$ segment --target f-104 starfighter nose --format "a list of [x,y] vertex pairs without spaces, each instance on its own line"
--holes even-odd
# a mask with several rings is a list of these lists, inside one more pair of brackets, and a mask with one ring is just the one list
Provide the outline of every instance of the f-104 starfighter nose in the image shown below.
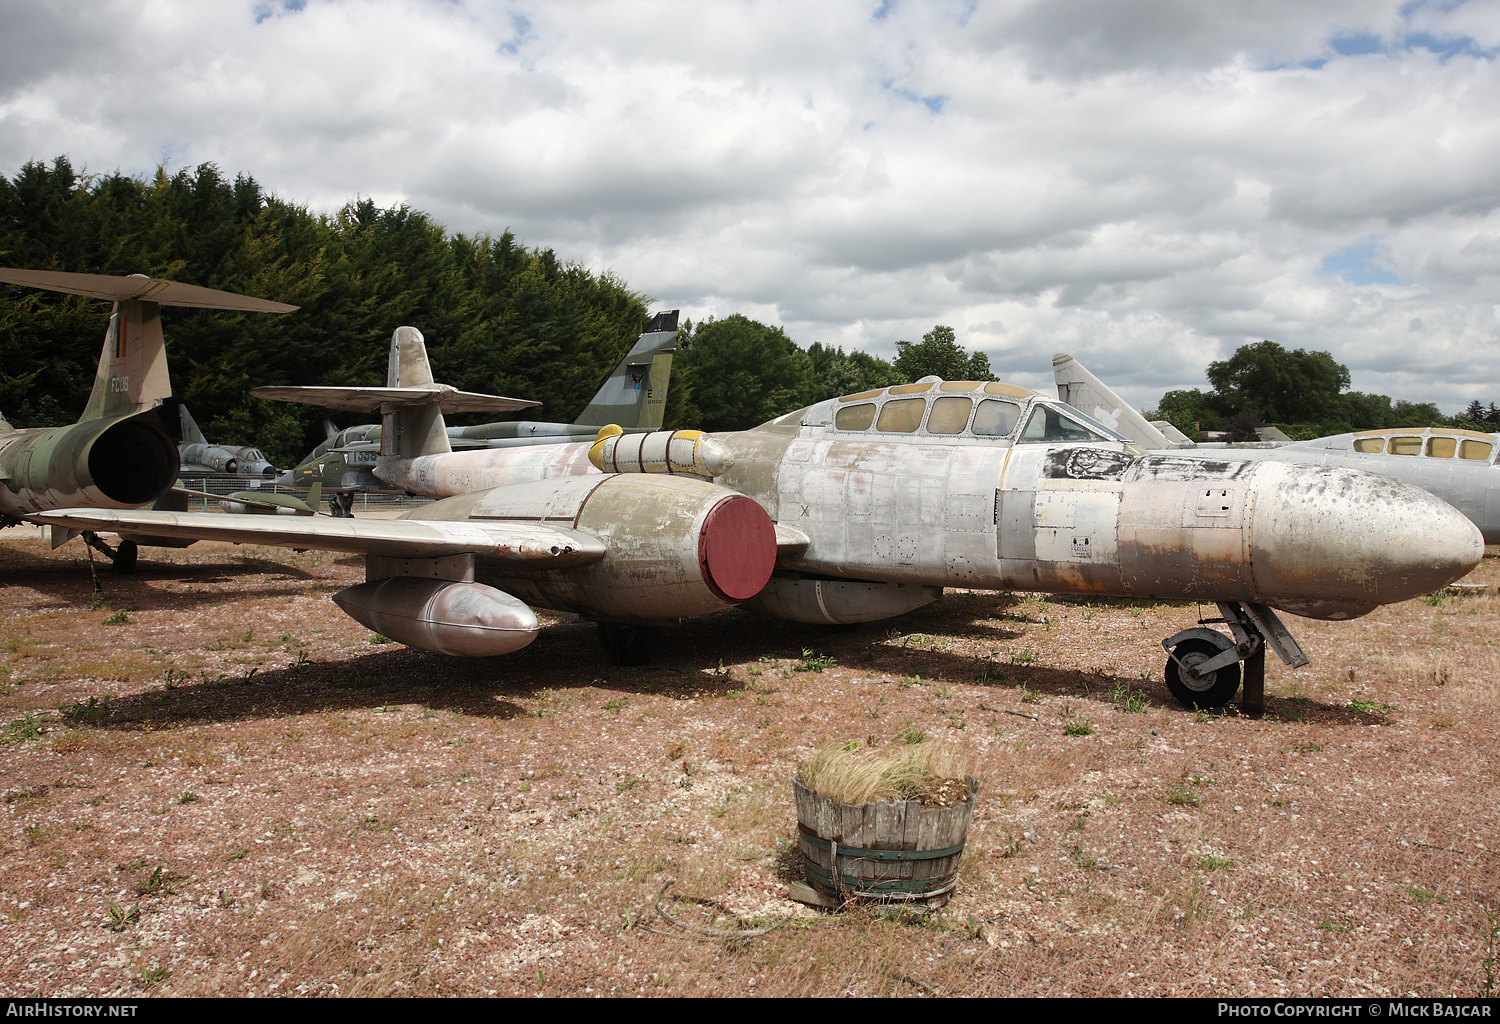
[[1473,569],[1483,557],[1484,545],[1480,531],[1462,513],[1428,492],[1388,477],[1356,470],[1265,461],[1256,468],[1246,506],[1246,541],[1257,599],[1302,616],[1339,619],[1362,615],[1377,606],[1402,601],[1438,590]]

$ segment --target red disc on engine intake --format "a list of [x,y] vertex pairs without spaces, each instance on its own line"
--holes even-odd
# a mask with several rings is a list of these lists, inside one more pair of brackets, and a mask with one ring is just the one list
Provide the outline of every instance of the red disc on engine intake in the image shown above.
[[743,495],[731,495],[718,502],[706,513],[699,537],[699,559],[704,579],[715,593],[727,600],[742,601],[756,596],[769,580],[776,561],[775,527],[762,507],[752,499]]

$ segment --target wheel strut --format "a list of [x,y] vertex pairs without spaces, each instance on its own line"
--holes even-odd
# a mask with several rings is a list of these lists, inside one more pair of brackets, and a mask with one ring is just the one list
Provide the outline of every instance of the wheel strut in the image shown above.
[[[1200,620],[1199,626],[1182,631],[1162,642],[1169,655],[1167,670],[1168,684],[1180,701],[1191,706],[1204,706],[1202,697],[1211,705],[1227,703],[1233,696],[1233,689],[1224,695],[1221,687],[1215,687],[1216,673],[1239,662],[1244,662],[1241,707],[1246,716],[1259,717],[1264,711],[1265,648],[1270,647],[1289,668],[1308,664],[1308,658],[1272,609],[1262,603],[1236,602],[1217,602],[1221,618]],[[1206,627],[1214,623],[1227,625],[1233,638]]]

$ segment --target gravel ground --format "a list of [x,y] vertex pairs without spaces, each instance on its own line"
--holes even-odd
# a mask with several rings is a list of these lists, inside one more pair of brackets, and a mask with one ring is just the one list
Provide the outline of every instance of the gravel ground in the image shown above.
[[[136,577],[101,576],[97,598],[78,542],[52,553],[32,529],[0,535],[0,916],[0,981],[8,995],[549,994],[1471,995],[1489,993],[1496,967],[1497,897],[1497,559],[1487,559],[1472,579],[1490,592],[1409,602],[1346,624],[1286,618],[1314,661],[1299,671],[1268,665],[1266,717],[1186,712],[1165,691],[1159,639],[1197,620],[1198,607],[959,592],[903,618],[842,633],[769,622],[732,610],[670,631],[654,663],[638,670],[605,667],[590,624],[555,615],[534,645],[506,658],[466,662],[383,644],[327,600],[363,577],[357,558],[203,543],[178,552],[144,549]],[[790,778],[799,759],[826,742],[901,743],[920,734],[960,746],[984,782],[955,898],[932,914],[868,907],[823,914],[785,898],[798,867]],[[770,933],[709,942],[693,927],[725,912]]]

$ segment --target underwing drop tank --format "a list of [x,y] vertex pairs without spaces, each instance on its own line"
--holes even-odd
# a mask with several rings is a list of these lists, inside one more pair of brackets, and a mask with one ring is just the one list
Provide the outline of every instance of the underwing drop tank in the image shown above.
[[521,649],[534,641],[540,627],[536,615],[526,604],[497,589],[480,583],[409,577],[387,577],[346,589],[332,598],[345,613],[377,633],[414,648],[441,654],[475,657],[502,655]]

